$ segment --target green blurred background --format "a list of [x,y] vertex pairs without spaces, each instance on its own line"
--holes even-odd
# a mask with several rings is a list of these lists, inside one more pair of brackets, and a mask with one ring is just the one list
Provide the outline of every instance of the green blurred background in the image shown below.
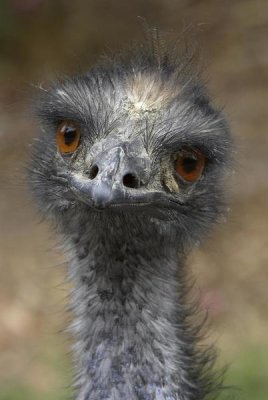
[[229,364],[226,383],[240,388],[229,392],[231,398],[250,400],[268,400],[268,394],[268,182],[268,137],[267,133],[268,113],[268,0],[116,0],[80,0],[76,1],[58,0],[0,0],[0,265],[0,400],[67,399],[70,393],[68,386],[71,374],[68,339],[60,332],[68,321],[64,309],[68,288],[63,282],[64,272],[64,260],[59,250],[55,249],[57,242],[46,223],[39,224],[39,218],[26,187],[23,176],[24,166],[28,156],[28,146],[37,129],[29,116],[31,85],[43,85],[56,75],[84,70],[106,51],[120,49],[132,40],[142,38],[143,30],[140,16],[150,24],[178,35],[183,29],[198,42],[202,50],[205,79],[209,81],[209,88],[217,104],[224,107],[237,141],[236,171],[229,185],[231,211],[225,224],[212,233],[201,249],[190,256],[189,263],[197,282],[201,308],[208,309],[211,321],[209,342],[215,342],[219,350],[219,365]]

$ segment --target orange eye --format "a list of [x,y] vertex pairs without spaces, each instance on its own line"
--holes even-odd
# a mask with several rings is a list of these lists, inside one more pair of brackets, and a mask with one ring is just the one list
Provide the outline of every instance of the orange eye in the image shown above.
[[63,121],[59,126],[57,129],[56,136],[56,141],[58,148],[61,153],[70,153],[74,152],[77,148],[79,144],[80,140],[80,130],[76,123],[71,121]]
[[194,182],[198,180],[202,173],[204,169],[205,165],[205,157],[202,153],[197,150],[189,149],[185,149],[178,154],[175,159],[175,169],[178,175],[188,182]]

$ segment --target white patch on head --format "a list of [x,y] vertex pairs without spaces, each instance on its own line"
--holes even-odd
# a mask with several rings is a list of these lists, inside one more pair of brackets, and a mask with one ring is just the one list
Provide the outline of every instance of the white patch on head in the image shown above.
[[174,98],[178,95],[179,89],[174,88],[173,81],[167,82],[157,75],[150,75],[139,72],[130,78],[126,83],[126,89],[125,108],[132,117],[139,117],[144,114],[158,112]]

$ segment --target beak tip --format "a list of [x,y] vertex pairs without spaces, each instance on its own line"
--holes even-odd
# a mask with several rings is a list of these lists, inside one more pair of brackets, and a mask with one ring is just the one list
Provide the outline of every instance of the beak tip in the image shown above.
[[103,209],[107,207],[111,202],[112,198],[113,200],[113,195],[110,187],[102,184],[95,187],[94,188],[92,191],[92,200],[95,207],[99,209]]

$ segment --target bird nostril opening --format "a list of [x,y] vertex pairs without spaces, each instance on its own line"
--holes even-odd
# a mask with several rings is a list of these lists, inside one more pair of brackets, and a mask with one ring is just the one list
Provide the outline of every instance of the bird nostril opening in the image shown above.
[[89,173],[89,177],[91,180],[95,179],[98,174],[99,170],[98,166],[97,165],[93,165],[90,169]]
[[141,182],[140,181],[134,174],[128,173],[123,177],[123,184],[125,187],[134,188],[139,188],[141,186]]

